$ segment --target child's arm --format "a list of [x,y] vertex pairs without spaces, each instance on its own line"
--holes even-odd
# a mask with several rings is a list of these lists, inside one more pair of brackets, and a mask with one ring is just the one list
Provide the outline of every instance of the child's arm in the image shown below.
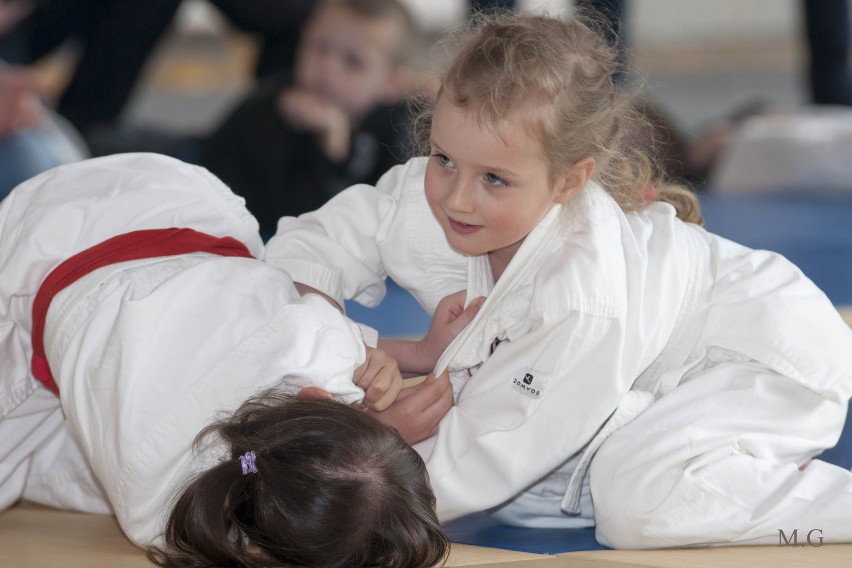
[[384,411],[374,414],[380,421],[395,428],[409,444],[414,444],[432,436],[437,432],[439,423],[453,405],[453,393],[448,374],[445,372],[437,377],[430,373],[425,379],[413,386],[402,389],[396,401]]
[[438,359],[450,343],[474,318],[485,301],[484,297],[475,298],[465,309],[466,291],[463,290],[443,298],[438,304],[427,334],[421,340],[379,339],[379,346],[396,360],[404,373],[426,374],[432,371]]
[[25,67],[0,67],[0,137],[7,136],[24,129],[35,127],[42,123],[44,119],[44,115],[39,96],[39,88],[34,72]]

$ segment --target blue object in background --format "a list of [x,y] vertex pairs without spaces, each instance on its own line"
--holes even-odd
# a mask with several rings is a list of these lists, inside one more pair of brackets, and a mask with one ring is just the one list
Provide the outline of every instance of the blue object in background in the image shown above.
[[782,254],[794,263],[823,290],[835,305],[852,305],[852,194],[830,195],[816,193],[718,195],[708,194],[700,197],[707,230],[751,248],[771,250]]
[[609,549],[595,541],[595,528],[559,529],[531,528],[503,525],[485,512],[469,515],[449,522],[444,525],[451,542],[541,554],[556,554],[565,552]]
[[424,335],[428,329],[431,318],[410,294],[390,279],[386,279],[387,293],[378,308],[367,308],[353,301],[345,301],[346,314],[355,321],[365,324],[378,330],[380,336],[387,337],[398,337],[415,338]]

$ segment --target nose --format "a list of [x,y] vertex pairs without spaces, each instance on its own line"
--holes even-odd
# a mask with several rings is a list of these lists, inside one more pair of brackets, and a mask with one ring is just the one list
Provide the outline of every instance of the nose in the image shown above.
[[450,190],[445,200],[448,208],[452,211],[463,213],[470,213],[474,211],[473,181],[466,176],[459,174],[455,179],[451,185]]

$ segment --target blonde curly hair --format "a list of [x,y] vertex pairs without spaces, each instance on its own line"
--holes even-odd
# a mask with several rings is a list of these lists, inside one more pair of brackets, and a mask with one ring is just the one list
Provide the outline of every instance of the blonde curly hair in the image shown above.
[[482,124],[494,128],[514,109],[532,100],[536,105],[534,130],[539,137],[552,175],[565,170],[582,158],[593,157],[596,163],[595,178],[624,210],[638,210],[657,200],[673,204],[680,219],[703,225],[698,200],[691,191],[667,181],[653,156],[651,128],[635,98],[615,85],[612,78],[617,65],[615,47],[608,44],[595,20],[581,15],[563,18],[509,12],[502,14],[478,14],[464,27],[447,34],[441,42],[454,53],[443,75],[436,95],[420,97],[416,102],[415,135],[420,150],[427,149],[432,112],[438,96],[449,96],[454,104],[475,111]]

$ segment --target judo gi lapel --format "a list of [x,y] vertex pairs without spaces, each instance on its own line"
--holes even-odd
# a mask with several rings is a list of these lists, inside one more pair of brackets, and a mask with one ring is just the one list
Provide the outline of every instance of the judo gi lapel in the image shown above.
[[518,314],[507,313],[503,301],[520,288],[531,284],[540,266],[560,244],[559,232],[561,206],[554,206],[526,238],[499,281],[495,285],[487,255],[472,256],[468,258],[468,277],[467,302],[479,296],[486,296],[486,301],[475,318],[451,343],[440,358],[435,368],[436,375],[447,369],[451,372],[478,366],[488,355],[488,349],[494,339],[506,331],[507,327],[516,323]]

